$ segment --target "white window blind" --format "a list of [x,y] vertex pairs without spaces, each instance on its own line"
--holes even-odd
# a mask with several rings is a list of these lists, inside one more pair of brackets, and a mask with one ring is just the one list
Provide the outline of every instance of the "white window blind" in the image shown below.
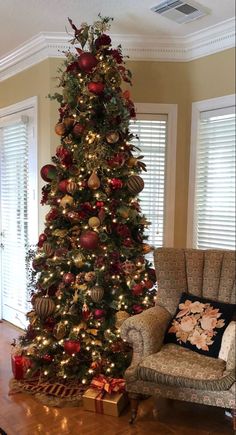
[[155,115],[154,119],[148,119],[151,115],[139,115],[139,116],[147,119],[139,119],[130,123],[130,130],[133,134],[138,136],[138,139],[133,139],[133,143],[140,148],[140,154],[144,156],[143,161],[146,165],[147,172],[143,171],[141,175],[145,184],[144,190],[138,195],[141,201],[141,210],[151,224],[144,234],[148,235],[148,240],[150,244],[156,247],[163,246],[164,230],[165,189],[166,171],[167,128],[168,115]]
[[235,249],[235,114],[234,107],[224,107],[226,108],[203,111],[200,114],[197,143],[195,193],[193,237],[194,246],[201,249],[212,248]]
[[28,124],[26,116],[22,119],[9,125],[6,125],[0,129],[1,137],[1,205],[2,231],[3,235],[2,270],[2,291],[3,303],[6,308],[15,310],[19,313],[25,313],[27,308],[26,285],[26,269],[25,265],[26,251],[28,243],[28,200],[29,182],[28,159]]

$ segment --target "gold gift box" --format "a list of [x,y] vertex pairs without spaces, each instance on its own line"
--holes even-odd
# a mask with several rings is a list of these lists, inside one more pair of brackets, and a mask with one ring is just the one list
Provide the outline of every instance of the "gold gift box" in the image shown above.
[[83,400],[84,410],[91,411],[103,414],[115,416],[119,416],[121,412],[124,408],[128,402],[127,394],[121,393],[113,393],[109,394],[107,393],[103,394],[98,390],[93,388],[89,388],[83,395]]

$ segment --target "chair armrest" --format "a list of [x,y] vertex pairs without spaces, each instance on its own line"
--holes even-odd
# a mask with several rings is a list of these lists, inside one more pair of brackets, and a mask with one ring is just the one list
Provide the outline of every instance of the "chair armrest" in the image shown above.
[[155,306],[144,311],[143,313],[130,317],[124,321],[121,327],[121,337],[132,345],[133,349],[133,356],[132,365],[137,364],[141,361],[142,358],[159,351],[162,345],[165,332],[169,322],[171,319],[171,314],[164,308],[159,306]]
[[228,344],[229,348],[228,353],[226,360],[226,370],[234,370],[235,372],[236,364],[236,322],[231,322],[231,337],[229,337],[229,341]]

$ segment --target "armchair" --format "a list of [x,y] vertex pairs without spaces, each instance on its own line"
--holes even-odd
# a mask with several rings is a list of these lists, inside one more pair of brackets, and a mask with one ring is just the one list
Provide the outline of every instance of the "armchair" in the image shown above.
[[133,358],[130,366],[125,373],[126,387],[131,400],[131,424],[136,419],[139,395],[151,395],[215,406],[225,408],[230,408],[233,412],[233,420],[234,428],[236,423],[235,374],[235,348],[230,349],[227,360],[206,356],[172,343],[162,344],[168,324],[175,313],[181,293],[186,292],[196,296],[227,303],[235,303],[235,251],[159,248],[154,251],[154,260],[158,286],[156,305],[140,314],[136,315],[125,320],[121,327],[122,338],[129,342],[133,348]]

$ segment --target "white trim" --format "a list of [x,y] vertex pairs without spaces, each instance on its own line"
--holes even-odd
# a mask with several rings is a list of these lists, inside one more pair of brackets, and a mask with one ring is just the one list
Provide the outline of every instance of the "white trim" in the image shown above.
[[[175,36],[167,37],[162,35],[155,37],[144,35],[121,35],[115,34],[111,35],[114,47],[121,44],[123,50],[123,54],[129,56],[131,60],[162,61],[180,61],[185,62],[215,53],[235,46],[235,25],[234,18],[232,18],[203,30],[196,32],[184,37]],[[14,50],[0,58],[0,82],[48,58],[64,57],[63,52],[68,50],[72,46],[68,43],[72,36],[62,32],[43,32],[36,35]]]
[[194,218],[195,196],[196,167],[197,148],[198,128],[200,116],[201,112],[222,108],[235,105],[235,94],[232,94],[221,97],[199,101],[192,104],[191,132],[190,153],[189,176],[188,204],[187,227],[187,248],[194,248]]
[[164,239],[163,243],[165,247],[174,247],[174,228],[175,206],[175,195],[176,161],[177,126],[177,104],[163,104],[135,103],[135,106],[137,114],[137,119],[139,114],[165,114],[168,116],[167,145],[166,169],[165,202],[165,208],[163,232]]

